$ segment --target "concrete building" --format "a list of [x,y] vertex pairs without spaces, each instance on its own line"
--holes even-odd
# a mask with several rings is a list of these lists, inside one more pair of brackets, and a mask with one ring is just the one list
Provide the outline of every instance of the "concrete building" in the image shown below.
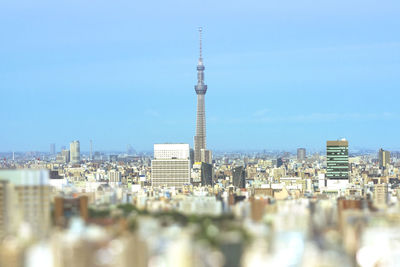
[[280,156],[278,159],[277,157],[277,165],[276,163],[277,168],[280,168],[283,164],[283,160]]
[[9,182],[5,180],[0,180],[0,241],[7,233],[11,232],[10,231],[9,227],[12,226],[12,222],[10,217],[9,216],[9,210],[13,207],[10,207],[10,202],[9,197],[10,191],[9,186]]
[[242,166],[238,166],[232,169],[232,179],[233,185],[239,188],[245,188],[246,183],[245,176],[246,173],[244,167]]
[[298,148],[297,151],[297,160],[300,162],[304,161],[306,158],[306,149],[304,148]]
[[71,163],[76,164],[80,162],[80,142],[78,141],[74,141],[70,143],[70,157]]
[[209,150],[205,149],[201,149],[201,162],[207,163],[208,164],[212,164],[212,152]]
[[89,159],[92,160],[93,160],[93,143],[91,139],[90,142],[90,150]]
[[154,144],[154,160],[152,160],[151,165],[152,186],[155,187],[163,186],[170,187],[181,187],[185,184],[190,184],[190,149],[188,144]]
[[343,139],[339,141],[327,141],[327,179],[344,180],[349,180],[349,171],[348,148],[348,140]]
[[383,148],[381,148],[378,153],[379,167],[382,168],[386,168],[387,165],[390,164],[390,152],[382,149]]
[[56,154],[55,145],[53,142],[51,145],[50,143],[50,155],[55,155]]
[[122,176],[120,171],[114,170],[110,170],[108,173],[108,178],[110,183],[117,183],[121,182],[121,178]]
[[70,162],[70,151],[68,150],[63,149],[57,156],[56,159],[57,162],[61,163],[65,163],[65,164]]
[[349,170],[348,147],[348,141],[345,139],[335,141],[327,141],[327,171],[326,175],[327,181],[327,186],[330,188],[340,189],[344,189],[349,182]]
[[203,185],[201,186],[213,185],[213,166],[210,164],[203,162],[197,162],[193,164],[192,175],[193,184],[196,185]]
[[69,221],[73,217],[81,217],[84,221],[88,221],[88,196],[79,196],[77,197],[72,197],[68,198],[64,197],[55,197],[54,202],[54,220],[57,225],[62,226],[67,226]]
[[28,225],[33,238],[42,238],[47,234],[50,228],[50,199],[49,174],[47,170],[0,170],[0,211],[2,218],[0,233],[3,234],[15,234],[22,224]]
[[374,185],[373,200],[375,205],[379,207],[383,207],[387,204],[388,200],[388,184],[384,183],[385,184],[376,184]]

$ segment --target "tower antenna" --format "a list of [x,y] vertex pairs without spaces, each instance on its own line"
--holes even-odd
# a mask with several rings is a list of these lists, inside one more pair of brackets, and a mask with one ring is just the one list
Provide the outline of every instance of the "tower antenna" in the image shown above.
[[200,53],[200,60],[202,57],[202,27],[198,27],[199,33],[199,41],[200,47],[199,45]]

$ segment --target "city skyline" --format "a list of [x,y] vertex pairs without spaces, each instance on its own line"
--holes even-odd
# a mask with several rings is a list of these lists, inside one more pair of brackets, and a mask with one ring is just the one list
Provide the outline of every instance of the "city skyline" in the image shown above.
[[395,0],[263,1],[259,0],[147,1],[19,0],[0,3],[0,191],[0,266],[15,267],[251,267],[257,266],[342,267],[398,266],[400,254],[400,113],[397,107],[400,96],[400,34],[400,2]]
[[[293,4],[293,9],[288,9],[282,4],[256,4],[260,7],[255,11],[248,3],[232,5],[222,2],[211,9],[202,6],[203,15],[187,16],[198,9],[197,5],[184,4],[177,9],[179,2],[164,4],[155,10],[145,3],[135,8],[127,2],[121,2],[112,7],[105,2],[101,2],[95,7],[81,3],[53,5],[46,1],[34,3],[2,4],[0,26],[5,41],[0,54],[5,63],[0,69],[0,87],[4,101],[0,107],[2,130],[0,134],[0,151],[47,151],[51,143],[66,145],[73,140],[81,140],[83,151],[89,151],[89,140],[93,140],[94,150],[125,150],[126,144],[131,144],[135,149],[151,151],[153,143],[174,142],[190,143],[193,148],[193,132],[196,114],[193,87],[197,57],[197,26],[206,28],[207,82],[214,88],[207,96],[207,117],[208,147],[213,150],[268,149],[323,149],[326,140],[347,138],[353,147],[399,149],[397,134],[400,115],[396,110],[399,82],[397,75],[400,59],[400,38],[393,34],[400,24],[396,12],[400,4],[390,0],[378,6],[371,2],[357,1],[352,3],[318,4],[302,1]],[[158,18],[152,22],[146,16],[151,14]],[[136,26],[141,21],[143,28]]]

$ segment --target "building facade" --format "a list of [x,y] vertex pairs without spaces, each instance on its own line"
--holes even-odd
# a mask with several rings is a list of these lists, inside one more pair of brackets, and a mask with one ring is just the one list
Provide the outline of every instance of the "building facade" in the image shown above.
[[179,188],[186,184],[190,184],[190,151],[189,144],[154,144],[154,158],[151,163],[151,176],[152,186],[155,187],[165,186],[166,187],[177,187]]
[[378,155],[379,165],[380,168],[385,168],[389,163],[390,165],[390,152],[382,149],[382,147],[379,151]]
[[55,155],[56,153],[55,144],[53,143],[51,144],[50,145],[50,155]]
[[78,141],[74,141],[70,143],[70,157],[71,163],[72,163],[76,164],[80,162],[80,142]]
[[305,160],[306,158],[306,149],[304,148],[298,148],[297,151],[297,160],[300,162]]
[[349,180],[349,170],[348,147],[348,141],[344,139],[336,141],[327,141],[327,172],[326,176],[328,180]]
[[21,224],[28,225],[33,238],[42,238],[48,233],[51,224],[50,219],[50,197],[49,174],[48,170],[0,170],[0,211],[3,223],[0,222],[0,232],[2,235],[7,234],[15,234]]

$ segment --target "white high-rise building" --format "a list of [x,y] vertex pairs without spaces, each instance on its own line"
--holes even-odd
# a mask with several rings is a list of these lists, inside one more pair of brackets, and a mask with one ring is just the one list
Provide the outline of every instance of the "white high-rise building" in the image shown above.
[[155,187],[161,186],[172,187],[181,187],[185,184],[190,184],[190,151],[189,144],[154,144],[154,160],[152,160],[152,186]]
[[71,163],[79,163],[80,161],[80,142],[78,141],[74,141],[70,143],[70,157]]

